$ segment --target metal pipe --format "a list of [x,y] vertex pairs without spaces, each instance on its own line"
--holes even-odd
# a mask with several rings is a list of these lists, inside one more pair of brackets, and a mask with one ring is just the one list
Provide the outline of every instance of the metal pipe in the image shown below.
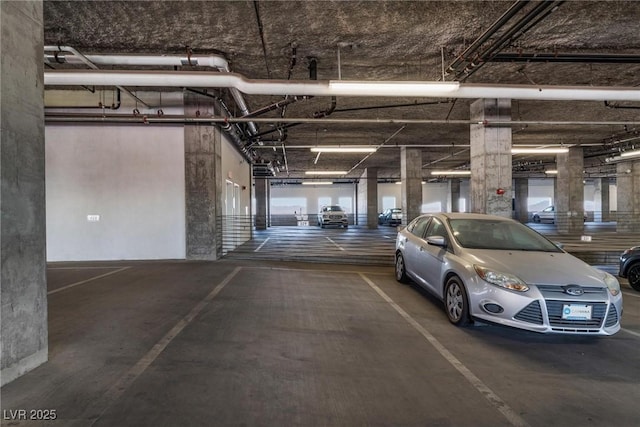
[[463,62],[468,56],[472,54],[495,33],[509,20],[529,2],[527,1],[517,1],[497,20],[460,55],[447,67],[446,75],[450,74],[451,72],[455,72],[455,68]]
[[[62,52],[64,51],[72,53],[75,57],[78,62],[76,63],[82,63],[95,70],[100,70],[91,59],[84,55],[74,48],[70,46],[45,46],[44,51],[51,51]],[[135,100],[143,105],[148,108],[153,108],[143,101],[127,89],[121,86],[116,85],[117,88],[127,94]],[[59,63],[61,61],[58,61],[59,55],[54,55],[55,59],[55,63]]]
[[247,94],[258,95],[369,96],[390,96],[388,89],[380,90],[381,84],[387,83],[397,88],[400,93],[395,96],[414,91],[413,97],[452,98],[493,98],[543,100],[589,101],[640,101],[640,87],[557,86],[539,85],[462,84],[445,92],[428,82],[375,82],[367,93],[360,88],[331,85],[331,81],[261,80],[248,79],[241,75],[232,73],[168,71],[156,72],[150,71],[86,70],[55,70],[44,72],[44,85],[59,86],[87,85],[104,86],[120,85],[148,87],[216,87],[235,88]]
[[[254,111],[247,115],[242,116],[242,118],[250,118],[255,117],[288,105],[298,101],[300,99],[296,96],[292,96],[284,99],[281,101],[276,102],[272,104],[258,109]],[[252,136],[259,136],[257,134]]]
[[497,53],[491,58],[491,62],[534,62],[557,63],[595,63],[618,64],[640,63],[640,55],[614,54],[580,53],[504,53]]
[[[79,64],[85,64],[94,69],[99,69],[93,64],[110,65],[139,66],[200,66],[214,68],[222,72],[229,73],[230,69],[228,61],[224,57],[217,55],[198,56],[162,55],[82,55],[74,48],[67,46],[45,46],[43,51],[66,51],[72,53],[72,56],[64,55],[45,55],[45,62],[52,64],[60,63]],[[240,91],[235,88],[231,87],[230,92],[242,114],[246,116],[250,114],[248,107]],[[251,134],[257,134],[258,130],[254,123],[250,122],[248,124]],[[132,94],[126,91],[138,101],[149,107]]]
[[[264,118],[248,119],[228,117],[207,117],[164,115],[162,116],[147,116],[148,122],[165,123],[243,123],[252,120],[262,123],[271,123],[275,122],[296,124],[311,123],[356,124],[437,124],[460,125],[483,125],[489,127],[504,127],[528,125],[534,125],[565,126],[569,125],[582,126],[640,126],[640,121],[526,121],[522,120],[514,121],[497,121],[493,122],[487,121],[430,119],[354,119],[322,118],[318,119],[308,118]],[[60,113],[45,113],[45,119],[50,122],[106,122],[110,121],[114,123],[140,122],[142,116],[120,115],[103,115]]]
[[[376,147],[376,151],[381,148],[388,142],[391,140],[407,127],[405,126],[407,125],[403,125],[389,137],[384,141]],[[354,170],[371,156],[376,152],[374,152],[368,154],[351,168],[347,173],[346,176]]]
[[[456,78],[461,78],[466,79],[478,69],[483,66],[489,56],[496,52],[501,50],[506,44],[511,42],[522,35],[535,24],[536,24],[558,6],[552,1],[542,1],[523,17],[519,20],[503,34],[493,43],[479,54],[477,58],[461,71],[456,74]],[[540,15],[541,17],[536,20]]]

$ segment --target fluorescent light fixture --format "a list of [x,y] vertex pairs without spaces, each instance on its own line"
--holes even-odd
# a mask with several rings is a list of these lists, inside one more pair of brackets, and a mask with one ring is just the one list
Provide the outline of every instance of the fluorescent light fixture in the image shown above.
[[311,152],[319,153],[323,152],[334,153],[372,153],[376,151],[376,147],[351,147],[329,146],[323,147],[316,147],[310,148]]
[[331,181],[304,181],[303,180],[302,185],[331,185],[334,183]]
[[554,175],[558,173],[558,171],[556,170],[545,170],[545,174]]
[[471,175],[471,171],[467,170],[437,170],[431,172],[431,175]]
[[335,95],[340,95],[391,96],[413,96],[438,97],[451,92],[458,90],[460,86],[459,82],[440,82],[418,81],[389,81],[385,82],[375,81],[359,81],[337,80],[330,80],[329,85],[330,91]]
[[346,171],[329,171],[320,170],[316,171],[306,171],[305,174],[308,175],[344,175],[348,172]]
[[633,151],[627,151],[620,153],[620,157],[631,157],[640,156],[640,150],[635,150]]
[[512,148],[512,154],[554,154],[567,153],[570,149],[566,147],[558,147],[556,148]]

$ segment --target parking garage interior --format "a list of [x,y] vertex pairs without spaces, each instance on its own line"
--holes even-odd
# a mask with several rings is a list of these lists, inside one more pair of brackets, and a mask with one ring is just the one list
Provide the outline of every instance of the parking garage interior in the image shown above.
[[[196,425],[436,425],[440,426],[638,425],[640,294],[620,277],[624,306],[620,332],[610,337],[539,334],[478,322],[462,329],[449,324],[441,301],[416,284],[400,285],[394,276],[397,227],[381,223],[378,216],[387,209],[402,208],[402,227],[424,212],[471,212],[509,217],[531,227],[586,263],[616,275],[621,252],[640,243],[640,58],[637,34],[640,4],[631,1],[393,2],[102,2],[2,1],[1,161],[1,425],[119,426]],[[347,215],[348,227],[319,227],[318,212],[326,205],[339,205]],[[555,213],[547,218],[541,212],[552,205]]]

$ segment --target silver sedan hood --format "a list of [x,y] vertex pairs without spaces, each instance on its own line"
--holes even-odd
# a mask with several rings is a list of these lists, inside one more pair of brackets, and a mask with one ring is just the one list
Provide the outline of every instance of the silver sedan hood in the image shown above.
[[567,253],[561,252],[542,252],[524,251],[464,249],[463,257],[472,263],[495,269],[500,272],[513,274],[528,284],[540,284],[557,285],[576,284],[584,286],[605,287],[602,277],[603,273],[585,263],[581,260]]

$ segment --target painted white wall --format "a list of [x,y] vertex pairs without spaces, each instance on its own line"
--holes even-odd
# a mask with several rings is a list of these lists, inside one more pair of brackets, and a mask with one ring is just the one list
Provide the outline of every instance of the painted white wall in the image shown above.
[[[554,204],[554,178],[549,178],[533,179],[529,179],[529,185],[528,208],[529,212],[535,212],[543,209],[546,207]],[[600,203],[595,201],[595,184],[591,181],[587,181],[584,187],[584,199],[585,211],[592,212]],[[616,211],[617,207],[617,188],[615,184],[609,184],[609,193],[610,211]]]
[[348,215],[355,212],[355,184],[334,184],[332,185],[291,185],[271,186],[271,215],[294,215],[294,209],[298,215],[302,209],[302,214],[312,215],[316,215],[321,207],[320,204],[336,204],[342,206]]
[[[182,126],[80,126],[48,125],[45,129],[46,175],[47,259],[51,261],[116,260],[129,259],[185,259],[185,191],[184,168],[184,132]],[[87,215],[100,215],[100,221],[88,222]]]
[[[422,213],[433,212],[443,212],[450,211],[451,207],[450,189],[448,181],[438,183],[428,183],[422,184]],[[402,206],[401,191],[401,185],[393,183],[378,183],[378,211],[381,212],[388,208]],[[389,206],[394,198],[395,200],[395,206]]]
[[238,215],[251,215],[251,167],[239,152],[233,147],[233,143],[228,140],[226,136],[222,133],[221,155],[222,173],[224,179],[238,185],[240,189],[240,199],[238,204],[239,210]]

